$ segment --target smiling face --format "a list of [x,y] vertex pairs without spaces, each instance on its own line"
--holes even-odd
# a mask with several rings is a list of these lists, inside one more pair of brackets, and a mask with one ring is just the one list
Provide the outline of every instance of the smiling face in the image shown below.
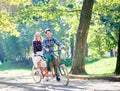
[[39,39],[41,39],[39,34],[36,35],[36,40],[39,41],[41,40]]
[[51,32],[50,31],[46,31],[46,35],[49,39],[51,36]]
[[42,40],[42,38],[39,32],[38,31],[35,35],[35,40],[40,41]]

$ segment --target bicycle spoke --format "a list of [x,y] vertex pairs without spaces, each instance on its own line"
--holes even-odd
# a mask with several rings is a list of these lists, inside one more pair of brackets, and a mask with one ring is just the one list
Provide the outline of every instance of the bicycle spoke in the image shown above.
[[69,77],[67,69],[65,66],[66,65],[61,65],[59,68],[59,73],[61,80],[60,82],[64,85],[68,85],[69,81]]
[[32,77],[35,83],[40,83],[42,78],[42,74],[38,71],[38,69],[33,66],[32,69]]

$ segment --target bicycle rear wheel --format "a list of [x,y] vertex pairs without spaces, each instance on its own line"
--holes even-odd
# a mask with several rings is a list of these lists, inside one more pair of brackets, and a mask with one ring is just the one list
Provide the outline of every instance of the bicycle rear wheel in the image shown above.
[[61,84],[67,86],[69,82],[69,76],[68,71],[65,65],[63,64],[59,66],[59,72],[58,70],[60,78],[61,79],[60,82]]
[[42,74],[43,73],[39,72],[38,68],[36,68],[33,64],[32,69],[32,77],[35,83],[40,83],[42,78]]

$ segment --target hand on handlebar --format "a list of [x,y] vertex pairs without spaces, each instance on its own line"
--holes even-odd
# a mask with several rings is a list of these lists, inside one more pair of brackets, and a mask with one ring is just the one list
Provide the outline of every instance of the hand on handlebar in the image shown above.
[[46,52],[49,52],[49,49],[47,47]]

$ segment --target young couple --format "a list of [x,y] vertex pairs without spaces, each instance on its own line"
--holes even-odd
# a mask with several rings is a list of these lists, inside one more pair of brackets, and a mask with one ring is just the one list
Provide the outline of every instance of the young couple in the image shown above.
[[[43,73],[45,77],[48,77],[49,76],[48,72],[52,71],[50,69],[50,64],[55,58],[53,51],[54,53],[54,44],[56,44],[62,48],[62,47],[66,47],[55,38],[51,36],[51,30],[49,28],[45,30],[46,38],[43,39],[43,41],[42,41],[42,37],[40,33],[38,32],[35,34],[33,42],[33,48],[34,54],[33,59],[33,63],[35,66],[36,67],[40,69],[42,67],[44,71]],[[60,81],[59,75],[57,71],[56,72],[56,80],[59,81]],[[45,58],[46,57],[47,60],[45,61],[41,61],[43,60],[42,57],[41,57],[43,54]],[[42,55],[40,56],[38,55]],[[47,62],[47,66],[46,64]]]

